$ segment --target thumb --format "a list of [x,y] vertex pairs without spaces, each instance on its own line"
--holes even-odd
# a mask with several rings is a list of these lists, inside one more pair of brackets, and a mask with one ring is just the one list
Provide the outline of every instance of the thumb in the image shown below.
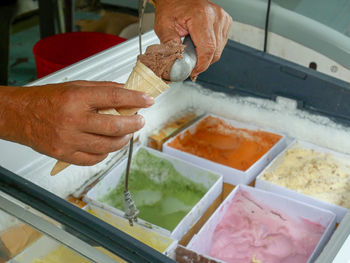
[[180,44],[181,42],[181,38],[177,31],[176,30],[172,28],[167,29],[161,28],[163,29],[155,31],[162,44],[169,43],[167,42],[173,41]]
[[154,27],[155,32],[160,40],[161,43],[164,44],[170,41],[174,41],[178,43],[181,43],[181,37],[183,32],[179,32],[175,22],[174,20],[166,19],[164,19],[156,17],[156,19]]

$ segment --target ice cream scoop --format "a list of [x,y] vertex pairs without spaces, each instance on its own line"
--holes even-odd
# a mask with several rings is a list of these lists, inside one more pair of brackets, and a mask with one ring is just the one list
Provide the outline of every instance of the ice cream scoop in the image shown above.
[[194,68],[197,62],[197,57],[195,47],[191,38],[188,34],[184,39],[183,43],[185,46],[185,48],[181,59],[176,60],[171,68],[170,73],[170,81],[175,82],[183,81],[187,79],[190,75]]

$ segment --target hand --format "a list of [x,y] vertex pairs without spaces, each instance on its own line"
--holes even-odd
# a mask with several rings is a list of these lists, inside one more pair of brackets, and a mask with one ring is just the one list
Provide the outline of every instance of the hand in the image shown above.
[[218,61],[227,42],[229,32],[232,22],[232,18],[221,8],[217,5],[207,0],[157,0],[156,3],[155,31],[162,43],[166,43],[169,41],[174,40],[180,43],[182,37],[190,34],[196,48],[197,54],[197,63],[191,74],[191,78],[195,79],[198,74],[206,70],[213,63]]
[[39,152],[53,157],[59,160],[80,165],[93,165],[105,159],[109,153],[118,150],[127,144],[132,134],[144,126],[144,119],[141,115],[125,116],[104,115],[96,113],[99,109],[118,108],[144,108],[153,104],[153,99],[140,92],[123,89],[121,84],[110,82],[75,81],[58,84],[28,87],[3,87],[0,91],[0,105],[4,110],[0,112],[0,138],[18,142],[29,146]]

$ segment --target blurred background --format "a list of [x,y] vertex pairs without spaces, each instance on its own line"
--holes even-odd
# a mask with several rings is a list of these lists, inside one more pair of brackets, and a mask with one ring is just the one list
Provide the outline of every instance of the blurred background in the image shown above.
[[[40,39],[57,34],[75,31],[76,32],[97,32],[120,36],[120,41],[113,39],[111,44],[120,42],[137,35],[137,30],[138,0],[40,0],[28,0],[6,1],[0,4],[0,21],[2,25],[0,28],[1,44],[0,49],[1,53],[0,62],[1,71],[0,84],[5,85],[23,85],[36,79],[37,75],[33,51],[33,47]],[[148,3],[143,25],[143,31],[148,31],[153,28],[154,12],[153,6]],[[55,56],[55,45],[48,46],[44,43],[44,47],[40,46],[41,49],[45,49],[46,54],[51,52],[51,56]],[[56,42],[59,46],[59,40],[55,39]],[[99,43],[92,43],[92,45],[99,45]],[[99,46],[94,49],[99,51]],[[43,77],[44,73],[37,77]],[[106,47],[100,47],[101,50]]]
[[[0,85],[23,85],[35,79],[46,75],[109,47],[120,43],[137,35],[137,20],[139,0],[0,0]],[[213,0],[217,4],[224,8],[234,19],[229,38],[232,40],[304,66],[345,81],[350,82],[350,0]],[[148,3],[143,23],[143,32],[153,29],[154,19],[154,7]],[[74,40],[72,35],[66,36],[57,36],[68,32],[97,32],[101,35],[87,34],[77,34]],[[43,39],[55,35],[50,41],[39,41]],[[37,43],[35,50],[33,55],[33,47]]]

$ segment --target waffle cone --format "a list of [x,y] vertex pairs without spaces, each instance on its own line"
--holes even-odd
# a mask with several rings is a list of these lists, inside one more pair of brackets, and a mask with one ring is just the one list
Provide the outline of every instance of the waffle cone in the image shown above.
[[[124,87],[129,90],[133,90],[142,92],[154,98],[158,96],[167,89],[170,87],[150,69],[141,62],[137,61],[136,65],[130,75]],[[118,112],[122,115],[132,115],[136,113],[139,109],[119,109]]]
[[51,176],[53,176],[57,174],[69,166],[70,164],[65,162],[59,161],[57,161],[55,165],[52,169],[50,173]]
[[[126,89],[138,91],[143,92],[148,95],[154,98],[158,96],[164,91],[170,87],[150,69],[141,62],[137,61],[136,65],[130,75],[124,87]],[[118,109],[118,112],[114,109],[100,110],[99,113],[101,114],[124,115],[133,115],[140,109],[134,108],[132,109]],[[50,174],[53,176],[57,174],[69,166],[71,164],[65,162],[57,161]]]

